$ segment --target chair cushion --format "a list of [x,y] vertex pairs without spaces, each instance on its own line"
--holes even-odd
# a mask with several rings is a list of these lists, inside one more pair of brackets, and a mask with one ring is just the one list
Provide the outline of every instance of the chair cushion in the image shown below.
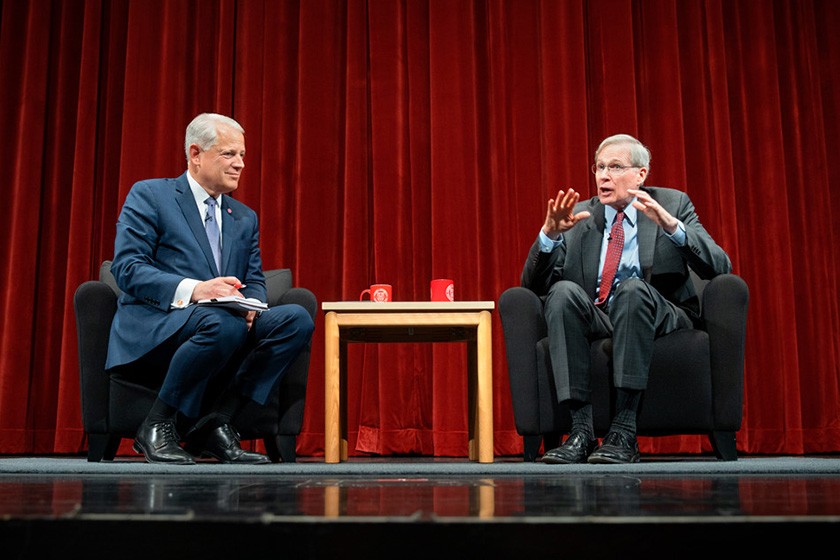
[[[706,432],[713,429],[712,394],[708,336],[705,331],[685,328],[655,340],[648,387],[644,394],[638,417],[639,435],[656,435],[674,433]],[[596,434],[605,435],[614,414],[611,367],[611,339],[600,339],[591,344],[593,417]],[[556,390],[549,355],[548,338],[542,338],[536,346],[539,395],[539,419],[542,433],[555,431],[566,432],[571,428],[568,407],[557,403]]]
[[689,433],[693,430],[703,432],[715,429],[713,416],[710,356],[708,334],[703,330],[688,329],[675,332],[656,340],[648,387],[644,395],[638,420],[639,432],[654,436],[658,433]]

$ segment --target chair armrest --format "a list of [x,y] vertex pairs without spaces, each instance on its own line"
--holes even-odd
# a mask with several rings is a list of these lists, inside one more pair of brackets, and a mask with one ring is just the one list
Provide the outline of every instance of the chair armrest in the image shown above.
[[281,298],[288,290],[292,288],[292,274],[290,269],[274,269],[264,271],[267,304],[271,307],[279,304]]
[[749,290],[745,281],[736,274],[724,274],[713,278],[703,290],[702,315],[709,338],[712,377],[713,409],[715,417],[715,424],[718,429],[736,431],[741,428],[744,378],[745,343]]
[[313,292],[305,288],[299,287],[294,287],[285,292],[280,298],[280,304],[298,304],[305,308],[310,315],[314,320],[317,313],[317,300]]
[[74,310],[76,319],[83,422],[85,431],[89,433],[104,433],[108,431],[109,377],[105,370],[111,324],[117,307],[117,297],[112,288],[102,281],[87,281],[80,285],[74,295]]
[[[311,342],[303,348],[295,361],[281,380],[280,384],[278,430],[279,435],[299,435],[301,428],[304,414],[311,349]],[[297,304],[303,307],[310,315],[314,322],[317,312],[317,300],[313,292],[305,288],[293,287],[281,295],[279,304]]]
[[513,287],[504,291],[499,299],[499,310],[503,331],[514,415],[519,433],[531,433],[539,428],[539,387],[536,346],[539,340],[546,336],[547,330],[543,316],[543,302],[532,290],[521,287]]
[[305,288],[297,287],[292,287],[292,274],[290,269],[275,269],[265,271],[265,274],[268,305],[272,306],[284,304],[298,304],[305,308],[310,315],[314,320],[317,313],[317,300],[314,294],[309,290]]

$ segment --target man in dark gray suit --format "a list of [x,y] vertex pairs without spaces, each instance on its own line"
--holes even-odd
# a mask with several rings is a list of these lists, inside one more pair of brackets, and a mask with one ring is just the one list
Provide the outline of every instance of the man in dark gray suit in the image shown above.
[[[244,166],[245,146],[243,129],[233,118],[207,112],[196,117],[188,126],[184,140],[188,171],[176,178],[139,181],[130,189],[118,220],[112,272],[122,292],[111,330],[106,368],[123,370],[156,383],[155,372],[165,372],[156,402],[135,436],[134,449],[153,463],[193,464],[193,454],[210,456],[226,463],[269,463],[268,456],[243,450],[231,423],[248,401],[265,404],[273,388],[310,339],[315,325],[307,311],[299,305],[279,305],[260,312],[201,305],[196,302],[230,295],[267,301],[259,244],[257,213],[229,195],[237,188]],[[189,451],[180,446],[176,425],[179,419],[188,430],[184,435]],[[212,394],[215,386],[223,387],[221,394]]]
[[[730,259],[703,227],[687,194],[676,190],[643,186],[650,168],[650,151],[634,137],[622,134],[605,138],[596,151],[592,171],[596,178],[597,196],[580,203],[580,195],[572,189],[562,190],[548,204],[544,224],[528,255],[521,277],[521,285],[544,297],[551,360],[559,401],[567,403],[573,419],[570,434],[560,447],[546,451],[542,461],[557,464],[582,463],[628,463],[640,460],[635,423],[641,396],[647,385],[654,339],[678,329],[691,327],[699,318],[699,301],[690,278],[689,267],[704,279],[732,271]],[[590,340],[612,336],[614,384],[616,388],[616,413],[600,447],[594,433],[590,375]]]

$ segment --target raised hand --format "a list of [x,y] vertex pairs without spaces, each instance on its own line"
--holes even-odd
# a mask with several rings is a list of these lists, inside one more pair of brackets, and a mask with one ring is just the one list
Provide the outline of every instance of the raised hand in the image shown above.
[[548,202],[545,220],[542,230],[550,239],[557,239],[564,232],[572,228],[577,222],[590,216],[590,213],[586,211],[574,214],[574,208],[580,198],[580,194],[572,189],[565,191],[561,189],[555,198],[550,199]]
[[646,192],[639,189],[628,189],[627,192],[635,196],[636,200],[633,202],[633,206],[643,213],[669,234],[673,234],[676,230],[678,226],[678,220],[675,218]]

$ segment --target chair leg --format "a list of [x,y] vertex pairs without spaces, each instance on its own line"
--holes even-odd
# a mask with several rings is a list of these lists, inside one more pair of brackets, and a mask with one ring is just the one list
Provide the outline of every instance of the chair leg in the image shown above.
[[263,439],[266,452],[272,463],[276,463],[281,462],[280,452],[277,439],[280,436],[270,436]]
[[122,438],[112,434],[88,434],[88,453],[87,458],[88,462],[99,462],[104,459],[110,461],[114,459]]
[[273,462],[277,462],[292,463],[296,462],[296,436],[292,435],[287,435],[279,434],[272,437],[268,437],[264,439],[265,446],[269,457]]
[[535,462],[537,454],[539,453],[540,446],[542,442],[542,436],[538,435],[527,435],[523,436],[524,444],[524,451],[523,458],[524,462]]
[[737,453],[735,432],[729,431],[712,431],[709,436],[712,447],[718,459],[726,461],[737,461]]
[[550,432],[543,435],[544,448],[546,451],[555,448],[559,446],[562,438],[562,434],[558,432]]

